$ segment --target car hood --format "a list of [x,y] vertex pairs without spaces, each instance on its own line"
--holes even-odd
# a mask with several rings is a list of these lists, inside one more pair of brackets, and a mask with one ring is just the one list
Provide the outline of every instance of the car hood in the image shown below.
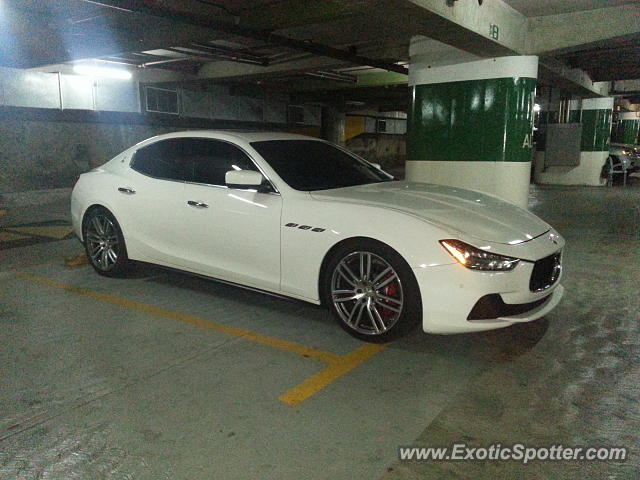
[[456,231],[479,240],[512,245],[530,240],[548,231],[551,227],[535,215],[523,209],[494,197],[474,191],[438,185],[394,181],[328,190],[310,192],[314,199],[326,201],[338,201],[370,205],[396,210],[416,217],[450,231]]

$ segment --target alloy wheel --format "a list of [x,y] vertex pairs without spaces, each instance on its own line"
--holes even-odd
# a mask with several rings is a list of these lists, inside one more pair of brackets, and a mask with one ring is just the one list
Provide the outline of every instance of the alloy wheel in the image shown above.
[[350,328],[362,334],[369,335],[379,335],[389,331],[398,321],[403,311],[403,288],[398,274],[388,262],[378,255],[363,250],[351,253],[343,258],[334,269],[331,281],[331,298],[334,306],[341,320]]
[[89,256],[91,261],[98,270],[107,272],[113,269],[118,259],[119,245],[118,233],[114,224],[106,215],[99,214],[92,217],[87,226],[85,237],[87,243]]

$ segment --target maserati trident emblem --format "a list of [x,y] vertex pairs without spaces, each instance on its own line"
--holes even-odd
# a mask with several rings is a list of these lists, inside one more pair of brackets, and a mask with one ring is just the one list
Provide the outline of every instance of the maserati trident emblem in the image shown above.
[[549,236],[549,240],[555,244],[557,245],[558,244],[557,235],[550,233]]

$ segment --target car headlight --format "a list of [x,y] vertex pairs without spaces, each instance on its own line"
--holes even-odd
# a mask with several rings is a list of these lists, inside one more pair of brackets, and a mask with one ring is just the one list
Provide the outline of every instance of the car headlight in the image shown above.
[[514,269],[521,259],[491,253],[477,248],[455,239],[440,240],[441,245],[454,257],[457,262],[469,269],[484,271],[509,271]]

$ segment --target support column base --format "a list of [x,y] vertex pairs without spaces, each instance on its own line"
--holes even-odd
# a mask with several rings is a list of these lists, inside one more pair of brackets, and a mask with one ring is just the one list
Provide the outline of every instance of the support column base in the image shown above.
[[544,150],[535,153],[534,168],[534,179],[536,183],[551,185],[572,185],[595,186],[604,186],[607,182],[601,178],[602,169],[610,152],[581,152],[580,157],[580,164],[574,167],[564,166],[552,166],[543,171],[545,154]]
[[529,185],[531,162],[455,161],[406,161],[406,179],[410,181],[439,184],[479,191],[502,199],[526,209],[528,204]]

